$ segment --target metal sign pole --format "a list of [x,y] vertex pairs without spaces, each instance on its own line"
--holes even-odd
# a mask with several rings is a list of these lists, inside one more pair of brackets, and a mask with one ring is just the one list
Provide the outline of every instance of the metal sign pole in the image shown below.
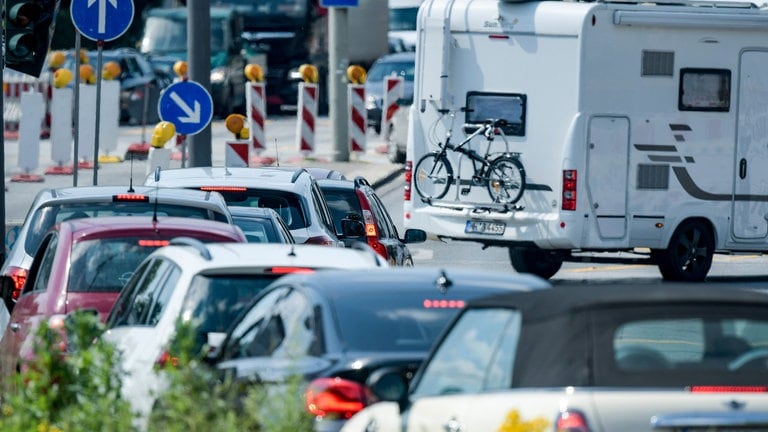
[[74,82],[74,135],[74,153],[73,176],[73,187],[78,187],[79,151],[79,114],[80,64],[81,36],[79,30],[75,29],[75,51],[74,55],[75,59]]
[[104,42],[102,39],[97,42],[97,67],[95,72],[97,76],[96,91],[96,108],[95,129],[94,152],[93,186],[98,185],[98,173],[99,165],[98,163],[100,131],[101,104],[102,68],[102,53]]

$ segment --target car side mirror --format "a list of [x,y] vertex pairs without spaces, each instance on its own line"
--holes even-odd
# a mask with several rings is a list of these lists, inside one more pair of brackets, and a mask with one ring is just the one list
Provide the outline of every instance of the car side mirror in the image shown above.
[[404,235],[403,242],[407,244],[414,243],[421,243],[426,241],[427,237],[426,232],[420,229],[407,229]]
[[347,217],[341,220],[342,234],[345,238],[356,238],[363,237],[365,233],[364,225],[361,221]]
[[395,368],[383,368],[373,372],[366,381],[366,385],[376,397],[380,401],[397,402],[402,412],[408,402],[408,394],[409,380],[405,377],[401,371]]

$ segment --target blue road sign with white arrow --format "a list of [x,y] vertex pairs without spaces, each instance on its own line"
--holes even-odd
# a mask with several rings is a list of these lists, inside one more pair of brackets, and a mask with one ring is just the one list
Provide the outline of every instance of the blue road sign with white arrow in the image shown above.
[[177,133],[190,135],[199,133],[211,122],[213,111],[213,103],[210,93],[199,83],[192,81],[179,81],[168,86],[162,93],[158,102],[158,112],[161,119],[173,123]]
[[110,41],[116,39],[125,33],[131,25],[134,15],[134,5],[133,0],[72,0],[70,7],[70,12],[74,26],[86,38],[96,41]]

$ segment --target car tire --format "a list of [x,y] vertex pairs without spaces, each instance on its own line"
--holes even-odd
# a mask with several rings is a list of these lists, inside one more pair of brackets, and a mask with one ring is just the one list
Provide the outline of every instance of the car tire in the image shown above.
[[520,247],[509,247],[509,254],[512,266],[519,273],[530,273],[546,279],[550,278],[559,271],[563,263],[563,256],[560,252],[540,249]]
[[658,266],[663,278],[672,281],[678,281],[699,282],[704,280],[711,267],[715,245],[714,236],[709,226],[701,220],[690,220],[682,223],[674,232],[666,249],[652,249],[651,258]]

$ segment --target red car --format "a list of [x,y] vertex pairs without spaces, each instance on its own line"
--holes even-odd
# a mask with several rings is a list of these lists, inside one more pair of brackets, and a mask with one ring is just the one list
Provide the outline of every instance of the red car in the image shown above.
[[84,218],[66,221],[54,226],[44,238],[35,256],[21,294],[14,306],[11,298],[13,283],[9,276],[0,276],[3,298],[12,310],[9,323],[0,342],[0,376],[5,377],[20,369],[24,359],[31,355],[35,330],[37,323],[45,323],[79,309],[93,309],[104,322],[123,286],[143,259],[159,247],[169,244],[170,240],[177,237],[190,237],[205,242],[246,242],[245,236],[240,228],[223,222],[182,217],[161,217],[116,216],[112,217]]

